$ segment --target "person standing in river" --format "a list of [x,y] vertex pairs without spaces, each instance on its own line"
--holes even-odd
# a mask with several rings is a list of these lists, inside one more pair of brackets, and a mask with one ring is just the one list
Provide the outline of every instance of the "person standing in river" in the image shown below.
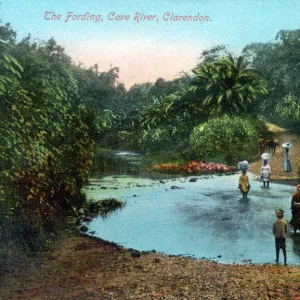
[[238,188],[239,188],[243,196],[243,198],[247,198],[248,193],[250,189],[249,179],[247,175],[247,171],[244,169],[242,170],[242,174],[239,179],[239,184]]
[[275,238],[275,239],[276,259],[277,260],[275,260],[278,265],[279,261],[279,253],[280,249],[282,249],[284,258],[284,262],[285,266],[287,264],[286,249],[286,242],[287,226],[287,222],[283,217],[284,211],[281,209],[277,209],[275,212],[277,219],[273,224],[273,234]]
[[260,174],[262,183],[263,181],[263,186],[265,186],[269,187],[270,178],[271,172],[271,168],[268,162],[268,160],[264,160],[262,165],[261,167]]

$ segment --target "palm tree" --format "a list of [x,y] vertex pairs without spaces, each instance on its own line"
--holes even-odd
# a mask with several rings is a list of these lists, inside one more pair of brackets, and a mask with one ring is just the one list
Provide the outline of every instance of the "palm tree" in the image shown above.
[[203,107],[208,113],[212,117],[218,116],[224,114],[233,115],[250,113],[259,95],[263,95],[267,93],[266,85],[261,75],[256,70],[249,68],[242,55],[235,60],[229,53],[228,57],[222,57],[217,60],[200,64],[193,70],[195,76],[189,90],[196,94]]

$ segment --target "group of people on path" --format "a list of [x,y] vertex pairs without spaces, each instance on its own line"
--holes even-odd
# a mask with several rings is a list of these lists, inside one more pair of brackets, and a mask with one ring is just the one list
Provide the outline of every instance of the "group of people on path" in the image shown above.
[[[276,215],[276,220],[273,224],[273,233],[275,238],[276,260],[277,265],[279,261],[279,252],[281,248],[283,253],[284,259],[284,264],[287,265],[286,248],[286,235],[288,231],[288,225],[287,221],[283,218],[284,212],[281,208],[274,211]],[[262,165],[260,169],[260,180],[263,184],[264,187],[269,187],[271,174],[271,167],[269,163],[270,157],[271,159],[270,153],[264,153],[265,142],[264,144],[262,139],[259,143],[259,147],[260,155],[263,160]],[[300,184],[298,184],[296,188],[298,190],[293,194],[291,202],[292,217],[290,223],[294,228],[294,233],[296,233],[298,228],[300,231]],[[247,175],[247,171],[250,167],[248,161],[243,161],[238,163],[238,169],[242,171],[242,173],[239,179],[239,188],[243,196],[243,198],[247,198],[248,193],[251,187],[249,181],[249,179]],[[283,167],[285,172],[291,172],[292,168],[291,167],[289,154],[292,144],[288,142],[281,145],[285,148],[284,155],[284,160]],[[276,146],[275,146],[273,154],[275,153]]]
[[260,137],[258,141],[259,152],[260,154],[261,155],[266,152],[266,150],[267,148],[270,154],[275,154],[277,146],[279,146],[279,142],[273,138],[266,139],[261,136]]
[[[277,146],[279,146],[279,142],[273,138],[267,139],[262,138],[264,137],[260,137],[258,141],[259,155],[262,156],[265,154],[275,154]],[[284,154],[284,171],[287,172],[291,172],[292,170],[290,161],[290,157],[289,153],[292,146],[293,145],[289,142],[287,142],[281,145],[285,149]],[[268,153],[266,153],[266,149],[268,148]]]

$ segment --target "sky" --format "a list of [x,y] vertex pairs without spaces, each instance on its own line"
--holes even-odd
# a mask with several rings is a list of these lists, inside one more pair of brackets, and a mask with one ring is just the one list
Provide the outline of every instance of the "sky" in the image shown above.
[[106,72],[113,67],[120,67],[119,81],[125,84],[127,89],[135,83],[155,82],[157,78],[161,77],[167,80],[172,80],[180,76],[183,72],[189,72],[198,62],[202,51],[218,45],[223,44],[232,52],[239,54],[245,45],[256,42],[275,42],[275,37],[279,30],[292,30],[299,29],[300,1],[296,0],[145,0],[54,0],[50,1],[42,0],[0,0],[0,19],[3,24],[10,23],[20,40],[29,34],[39,42],[54,38],[58,44],[64,47],[67,54],[71,56],[74,62],[83,63],[85,67],[90,67],[97,63],[100,71]]

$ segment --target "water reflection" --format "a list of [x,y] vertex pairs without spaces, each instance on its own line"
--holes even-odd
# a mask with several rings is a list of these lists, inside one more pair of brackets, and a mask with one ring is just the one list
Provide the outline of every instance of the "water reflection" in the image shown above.
[[242,214],[250,211],[251,199],[250,197],[244,198],[243,197],[239,199],[240,206],[239,206],[238,211],[239,213],[243,213]]

